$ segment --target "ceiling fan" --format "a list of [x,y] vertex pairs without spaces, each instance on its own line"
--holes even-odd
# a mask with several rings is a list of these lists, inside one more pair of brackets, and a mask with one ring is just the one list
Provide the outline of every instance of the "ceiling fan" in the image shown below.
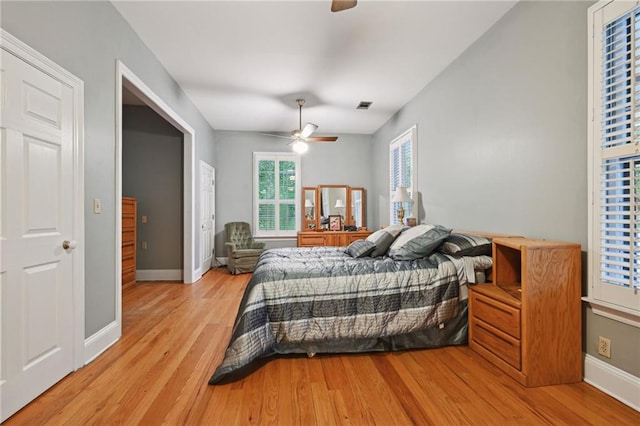
[[331,11],[333,12],[337,12],[349,9],[355,7],[357,3],[357,0],[332,0]]
[[265,135],[271,136],[288,138],[292,139],[291,145],[293,150],[299,153],[305,153],[308,149],[308,144],[305,142],[334,142],[339,138],[336,136],[319,136],[313,137],[309,136],[319,127],[312,123],[308,123],[302,128],[302,106],[306,103],[304,99],[300,98],[295,100],[299,108],[299,128],[292,131],[290,136],[285,136],[270,134]]

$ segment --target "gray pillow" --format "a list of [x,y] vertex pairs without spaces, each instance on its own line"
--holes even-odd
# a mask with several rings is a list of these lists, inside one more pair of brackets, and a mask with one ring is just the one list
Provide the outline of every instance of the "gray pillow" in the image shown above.
[[492,255],[492,239],[484,237],[466,234],[453,233],[446,238],[439,250],[444,253],[455,257],[470,256],[479,256],[483,255],[490,256]]
[[402,232],[395,240],[389,249],[389,256],[395,260],[413,260],[422,258],[429,255],[433,251],[449,236],[452,230],[438,225],[418,225]]
[[369,236],[365,239],[374,243],[376,247],[370,255],[373,257],[378,257],[384,255],[387,251],[398,235],[407,227],[403,225],[392,225],[375,232]]
[[346,251],[350,256],[354,258],[358,258],[365,257],[371,254],[376,247],[375,243],[365,240],[355,240],[347,247]]

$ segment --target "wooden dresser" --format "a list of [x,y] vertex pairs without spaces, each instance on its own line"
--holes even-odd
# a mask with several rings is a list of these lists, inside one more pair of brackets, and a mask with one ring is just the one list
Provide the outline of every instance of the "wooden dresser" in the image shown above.
[[346,246],[355,240],[366,239],[373,232],[367,230],[365,231],[302,231],[297,233],[297,246],[300,247],[325,246]]
[[136,228],[137,208],[137,200],[133,198],[123,197],[122,200],[122,285],[133,283],[136,281],[136,250],[137,232]]
[[577,244],[522,238],[493,238],[493,283],[470,286],[469,303],[469,346],[522,384],[529,387],[580,382],[582,377],[581,284],[581,247]]

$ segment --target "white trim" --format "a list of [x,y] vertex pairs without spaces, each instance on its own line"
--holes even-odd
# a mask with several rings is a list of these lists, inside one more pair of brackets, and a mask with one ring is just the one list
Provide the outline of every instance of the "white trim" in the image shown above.
[[[290,152],[253,152],[252,173],[253,184],[252,193],[252,231],[254,239],[285,238],[296,238],[301,220],[300,204],[301,186],[301,178],[302,174],[301,167],[301,158],[299,154]],[[259,183],[259,176],[257,172],[258,164],[259,160],[266,160],[278,162],[282,159],[295,162],[296,171],[295,190],[295,197],[292,203],[295,207],[295,217],[296,229],[289,231],[280,230],[278,225],[279,219],[279,212],[277,208],[275,214],[276,225],[278,229],[273,231],[261,231],[259,228],[259,201],[258,197]],[[276,187],[279,188],[279,164],[276,171]],[[278,189],[278,197],[274,202],[276,205],[280,201]]]
[[73,280],[73,360],[73,367],[75,371],[84,365],[85,301],[85,250],[84,217],[84,85],[83,81],[65,69],[6,31],[0,27],[0,39],[2,48],[24,61],[39,69],[71,87],[73,91],[73,159],[74,191],[73,220],[72,239],[77,242],[77,247],[73,252],[73,264],[72,268]]
[[[411,194],[412,202],[410,212],[404,216],[406,217],[414,217],[419,220],[419,208],[418,204],[419,200],[418,181],[418,174],[417,167],[418,163],[417,158],[418,142],[417,125],[415,124],[393,139],[389,144],[389,150],[388,167],[391,167],[390,163],[391,159],[390,155],[394,145],[400,146],[401,142],[409,135],[411,142],[411,165],[412,169],[411,178]],[[387,211],[389,212],[389,218],[388,223],[392,223],[393,205],[391,201],[393,195],[390,190],[391,182],[389,180],[389,207]],[[392,170],[388,169],[389,173]]]
[[184,243],[183,254],[184,274],[183,279],[184,283],[192,283],[200,279],[200,273],[195,264],[196,257],[195,238],[195,187],[194,183],[195,157],[195,130],[176,113],[120,60],[116,60],[116,70],[115,87],[116,91],[115,114],[116,134],[115,165],[115,213],[116,233],[115,237],[116,273],[115,282],[116,304],[115,309],[118,338],[122,329],[122,320],[121,249],[121,234],[122,226],[121,219],[122,177],[122,89],[123,85],[141,99],[153,110],[184,134],[183,145],[183,178],[184,182],[183,195],[183,231]]
[[583,301],[588,303],[594,313],[635,327],[640,328],[640,316],[636,311],[610,303],[603,301],[587,297],[582,297]]
[[147,270],[142,270],[138,269],[136,272],[136,281],[181,281],[183,276],[183,269],[169,269]]
[[[596,209],[599,202],[599,184],[598,171],[601,167],[599,155],[599,143],[596,139],[600,133],[600,98],[599,94],[600,80],[601,56],[595,53],[603,51],[596,46],[600,38],[602,27],[606,20],[622,14],[634,8],[637,4],[630,2],[614,2],[610,0],[598,2],[589,7],[587,14],[588,22],[588,44],[587,117],[588,123],[587,130],[588,144],[587,157],[588,185],[588,211],[587,282],[587,297],[582,299],[591,304],[594,313],[603,316],[638,327],[640,326],[640,291],[625,287],[603,284],[600,280],[600,212]],[[602,10],[608,5],[607,11]]]
[[88,338],[84,340],[85,365],[91,362],[116,342],[118,341],[121,335],[120,324],[114,321],[109,324]]
[[600,360],[593,356],[586,354],[584,364],[585,368],[584,381],[625,404],[637,411],[640,411],[640,378]]
[[228,264],[228,257],[217,257],[216,259],[218,263],[218,265],[223,266],[229,265]]

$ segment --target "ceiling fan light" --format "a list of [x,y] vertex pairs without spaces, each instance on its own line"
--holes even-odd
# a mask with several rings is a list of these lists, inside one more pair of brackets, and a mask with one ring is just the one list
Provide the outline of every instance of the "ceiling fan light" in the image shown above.
[[293,143],[292,146],[293,151],[294,151],[299,154],[302,154],[308,151],[308,145],[305,141],[298,140]]

